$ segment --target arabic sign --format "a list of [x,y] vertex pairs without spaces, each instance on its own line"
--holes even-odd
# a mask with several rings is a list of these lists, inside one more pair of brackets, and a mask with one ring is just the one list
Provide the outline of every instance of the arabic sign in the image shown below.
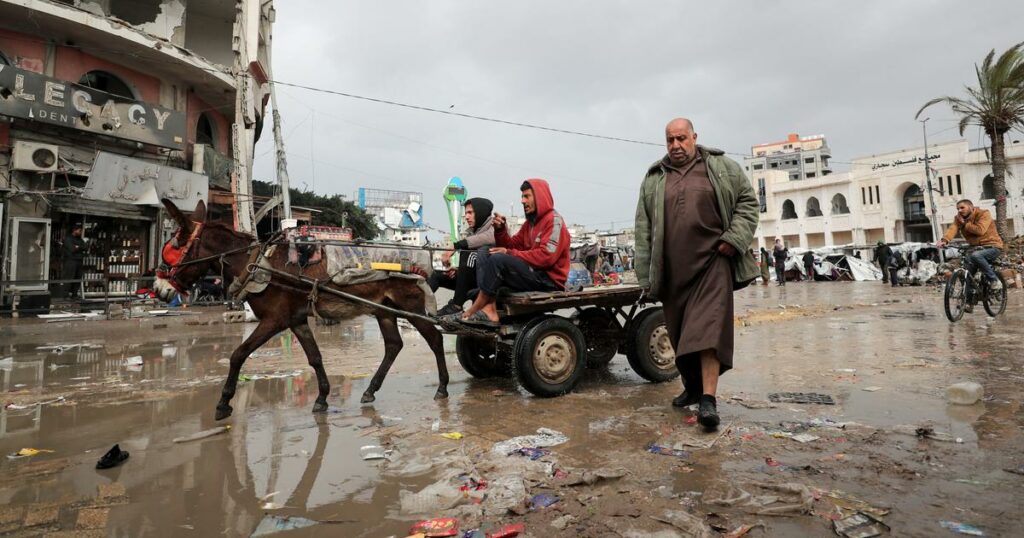
[[206,201],[208,197],[208,181],[206,176],[186,170],[147,161],[98,151],[83,192],[83,198],[126,204],[160,206],[160,198],[168,198],[180,207],[195,207],[200,200]]
[[[906,164],[911,164],[924,163],[926,159],[922,156],[920,157],[915,157],[908,159],[899,159],[888,162],[876,163],[871,166],[873,171],[878,169],[892,167],[897,167]],[[941,157],[940,154],[928,155],[928,161],[933,161]]]
[[31,120],[178,150],[185,150],[186,120],[184,113],[125,98],[77,84],[59,80],[36,73],[0,64],[0,115]]

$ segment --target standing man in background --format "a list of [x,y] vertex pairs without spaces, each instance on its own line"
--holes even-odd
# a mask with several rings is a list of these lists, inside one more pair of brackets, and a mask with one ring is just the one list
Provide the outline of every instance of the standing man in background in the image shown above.
[[773,249],[774,264],[777,278],[777,285],[781,286],[785,286],[785,271],[786,261],[788,257],[788,248],[785,247],[781,239],[776,239]]
[[889,260],[893,257],[892,249],[882,240],[878,240],[876,248],[874,250],[874,261],[878,263],[883,273],[883,277],[882,282],[886,284],[889,280]]
[[732,291],[746,286],[759,275],[752,257],[742,254],[750,245],[759,220],[759,205],[751,184],[735,161],[725,157],[723,151],[696,145],[697,136],[689,119],[680,118],[670,121],[665,130],[667,155],[649,168],[641,186],[636,213],[636,273],[640,286],[649,290],[651,296],[662,300],[667,330],[676,353],[676,365],[683,378],[684,392],[671,403],[681,408],[699,403],[698,420],[706,429],[715,429],[719,423],[716,398],[719,375],[732,368],[734,328]]
[[[82,237],[83,233],[83,227],[77,224],[72,227],[70,234],[65,239],[62,245],[62,269],[61,278],[66,280],[77,279],[81,279],[82,275],[82,267],[87,245],[85,241]],[[80,282],[74,282],[66,285],[68,290],[66,297],[71,298],[78,296],[80,289]]]

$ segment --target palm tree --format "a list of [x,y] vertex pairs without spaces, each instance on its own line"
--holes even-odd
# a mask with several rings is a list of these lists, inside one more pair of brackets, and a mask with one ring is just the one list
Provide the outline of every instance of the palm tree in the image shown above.
[[918,119],[925,109],[938,103],[946,103],[960,117],[959,130],[961,137],[968,125],[979,125],[991,141],[991,158],[993,185],[996,196],[996,225],[1001,237],[1006,238],[1006,191],[1005,180],[1006,164],[1004,135],[1013,128],[1024,129],[1024,41],[1008,49],[995,60],[995,49],[985,57],[980,67],[975,65],[978,82],[978,87],[965,86],[967,98],[946,96],[933,99],[924,104],[914,117]]

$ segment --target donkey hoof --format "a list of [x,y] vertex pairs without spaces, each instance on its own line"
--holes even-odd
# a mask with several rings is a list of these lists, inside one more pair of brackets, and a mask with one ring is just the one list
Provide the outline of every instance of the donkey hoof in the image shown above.
[[375,397],[372,393],[366,392],[368,393],[364,393],[360,401],[360,403],[370,403],[375,401]]
[[448,397],[448,393],[446,389],[438,389],[433,399],[436,400],[440,400],[447,399]]
[[324,413],[328,410],[328,405],[326,401],[315,401],[312,411],[314,413]]
[[219,421],[231,416],[233,409],[230,405],[220,405],[216,407],[215,420]]

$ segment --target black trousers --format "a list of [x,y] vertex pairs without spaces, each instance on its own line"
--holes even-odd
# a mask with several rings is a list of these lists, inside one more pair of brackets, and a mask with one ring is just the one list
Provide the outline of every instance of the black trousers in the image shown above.
[[455,277],[449,277],[446,271],[434,271],[428,279],[428,284],[433,292],[440,288],[451,289],[455,292],[451,303],[459,306],[463,305],[468,298],[469,292],[476,287],[477,279],[477,268],[479,251],[460,251],[459,256],[459,263]]
[[785,283],[785,263],[776,262],[775,267],[774,265],[778,284],[783,286]]
[[882,270],[883,274],[882,282],[886,284],[889,280],[888,258],[878,258],[879,265]]
[[805,271],[807,274],[807,279],[811,281],[815,281],[815,272],[814,274],[813,264],[805,264]]
[[[67,259],[63,261],[61,279],[80,279],[83,275],[82,267],[84,261],[73,259]],[[69,298],[75,297],[79,295],[80,286],[80,282],[64,283],[63,287],[66,291],[65,296]]]
[[525,291],[554,291],[563,289],[543,271],[533,269],[524,260],[508,254],[490,254],[482,249],[478,254],[477,281],[480,291],[492,297],[496,296],[500,288],[507,288],[512,292]]

